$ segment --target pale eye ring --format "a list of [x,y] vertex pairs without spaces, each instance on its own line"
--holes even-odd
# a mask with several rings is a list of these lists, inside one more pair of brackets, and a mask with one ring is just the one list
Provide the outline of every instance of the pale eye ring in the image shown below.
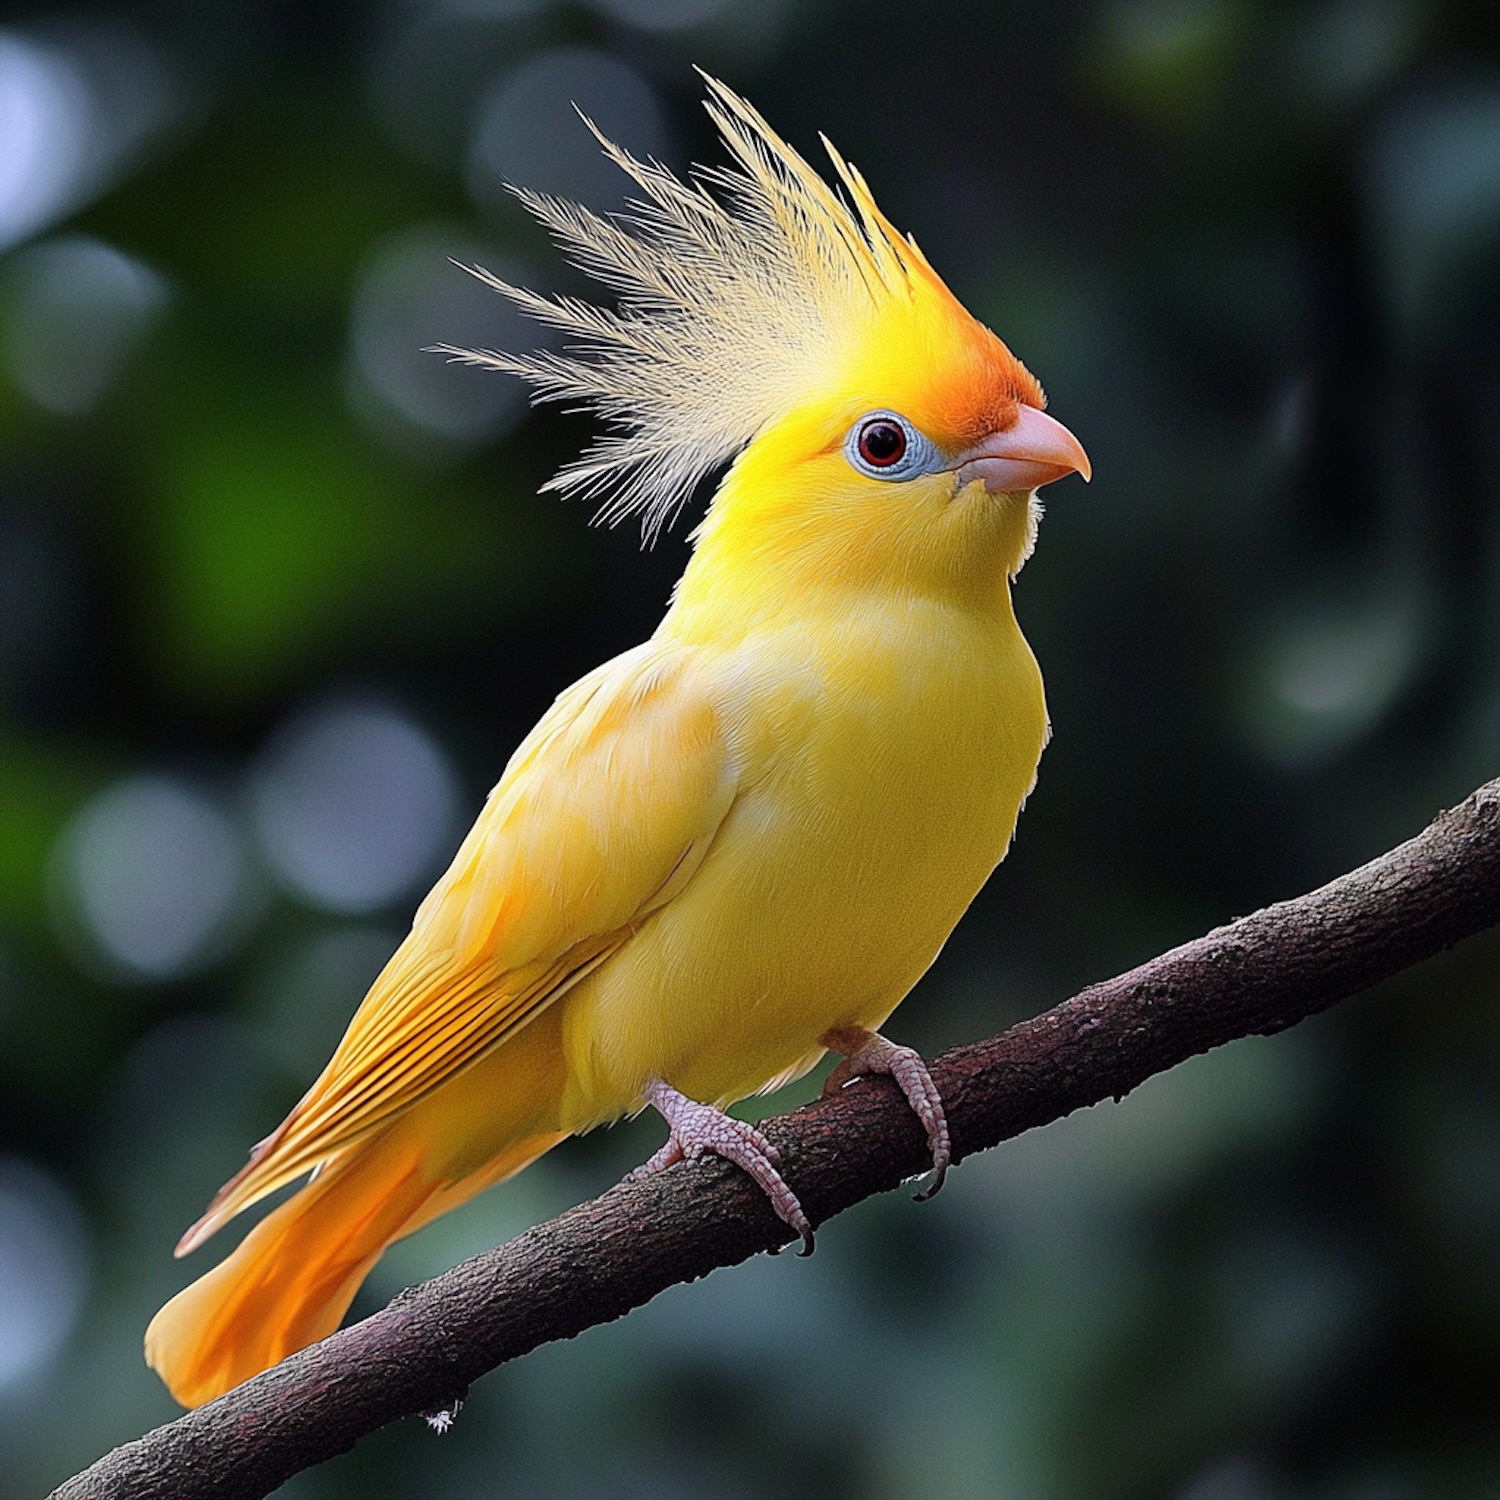
[[907,419],[892,410],[875,410],[865,414],[852,425],[844,441],[844,454],[851,466],[867,477],[883,480],[906,480],[942,467],[935,446]]

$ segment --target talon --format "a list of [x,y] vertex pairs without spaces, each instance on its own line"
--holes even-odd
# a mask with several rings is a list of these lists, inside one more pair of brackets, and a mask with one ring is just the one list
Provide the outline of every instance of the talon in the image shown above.
[[813,1252],[813,1230],[796,1196],[779,1173],[781,1154],[756,1127],[734,1119],[712,1106],[697,1103],[659,1080],[652,1084],[647,1098],[669,1123],[669,1142],[632,1175],[648,1175],[682,1160],[697,1160],[705,1150],[727,1159],[745,1171],[762,1188],[778,1216],[803,1239],[802,1257]]
[[884,1074],[893,1078],[926,1131],[932,1156],[933,1176],[930,1185],[913,1200],[925,1203],[940,1191],[951,1163],[951,1142],[942,1099],[925,1061],[913,1049],[893,1044],[879,1034],[859,1028],[842,1028],[827,1033],[819,1040],[831,1050],[843,1052],[845,1056],[824,1081],[824,1095],[836,1092],[854,1077],[870,1074]]
[[632,1180],[640,1180],[661,1171],[683,1159],[684,1153],[678,1141],[674,1138],[669,1138],[668,1142],[644,1163],[634,1169],[629,1175]]
[[824,1080],[821,1093],[822,1097],[828,1097],[838,1093],[855,1076],[849,1065],[849,1059],[845,1056],[830,1072]]
[[931,1182],[926,1188],[913,1196],[913,1202],[928,1202],[940,1192],[945,1181],[949,1164],[945,1163],[940,1168],[934,1168]]

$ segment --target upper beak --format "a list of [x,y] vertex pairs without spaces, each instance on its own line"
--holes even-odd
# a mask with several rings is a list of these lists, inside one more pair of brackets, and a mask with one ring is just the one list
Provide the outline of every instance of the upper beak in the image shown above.
[[1080,442],[1065,426],[1035,407],[1020,405],[1016,422],[1002,431],[993,433],[959,457],[953,466],[961,488],[977,480],[991,493],[1032,491],[1076,471],[1087,481],[1091,479],[1091,464]]

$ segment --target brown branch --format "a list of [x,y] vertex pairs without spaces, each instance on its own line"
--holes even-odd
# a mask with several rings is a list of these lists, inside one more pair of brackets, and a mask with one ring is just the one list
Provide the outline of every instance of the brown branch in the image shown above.
[[[616,1318],[667,1288],[786,1242],[790,1235],[746,1176],[720,1162],[708,1160],[644,1181],[630,1181],[398,1297],[386,1309],[288,1360],[221,1398],[111,1453],[54,1491],[54,1500],[186,1500],[266,1496],[294,1473],[351,1448],[358,1438],[397,1418],[449,1407],[478,1376],[541,1345]],[[1234,1037],[1280,1031],[1500,920],[1500,780],[1489,782],[1410,841],[1311,894],[1259,911],[1097,986],[997,1038],[948,1051],[932,1065],[949,1110],[956,1160],[1105,1098],[1123,1096],[1149,1076]],[[870,1079],[762,1126],[783,1152],[789,1179],[816,1224],[924,1169],[924,1134],[888,1080]]]

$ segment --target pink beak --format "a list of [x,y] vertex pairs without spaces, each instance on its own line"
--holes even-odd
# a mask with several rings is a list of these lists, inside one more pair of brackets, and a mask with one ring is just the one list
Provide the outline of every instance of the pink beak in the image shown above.
[[1080,442],[1064,425],[1032,406],[1020,405],[1016,422],[1005,430],[993,433],[959,457],[954,465],[960,489],[978,480],[989,493],[1032,491],[1076,471],[1087,481],[1091,478],[1091,464]]

